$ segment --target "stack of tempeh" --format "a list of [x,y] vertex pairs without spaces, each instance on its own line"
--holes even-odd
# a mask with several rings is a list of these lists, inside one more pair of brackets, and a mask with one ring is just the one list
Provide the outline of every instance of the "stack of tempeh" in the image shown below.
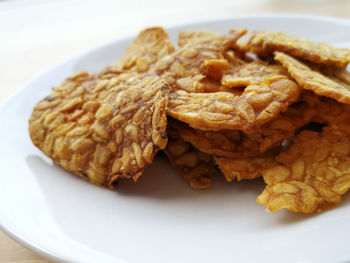
[[211,179],[218,167],[228,181],[263,177],[267,185],[256,201],[273,211],[285,208],[295,212],[311,213],[324,211],[338,204],[343,194],[350,188],[350,103],[350,73],[345,69],[350,60],[350,51],[299,39],[285,34],[259,31],[253,32],[247,42],[240,40],[247,30],[231,30],[226,36],[204,31],[191,31],[180,33],[177,48],[172,45],[166,32],[161,28],[150,28],[141,32],[119,61],[97,74],[77,73],[53,89],[53,93],[37,104],[29,121],[29,130],[33,143],[44,153],[64,168],[88,179],[93,183],[111,187],[122,178],[132,178],[136,181],[147,165],[151,163],[157,151],[164,149],[172,164],[180,170],[194,189],[211,187]]

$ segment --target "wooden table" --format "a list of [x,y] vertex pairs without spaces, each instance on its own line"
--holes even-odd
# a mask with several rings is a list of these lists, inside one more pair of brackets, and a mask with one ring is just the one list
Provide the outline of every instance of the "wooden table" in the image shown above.
[[[346,0],[220,0],[213,1],[201,0],[192,1],[186,0],[169,1],[157,0],[138,1],[134,0],[122,1],[69,1],[65,0],[55,1],[38,0],[30,1],[17,0],[13,1],[0,1],[0,104],[4,101],[8,96],[40,72],[78,52],[110,40],[137,32],[143,28],[154,25],[168,26],[181,23],[246,14],[277,13],[306,13],[350,18],[350,1]],[[0,231],[0,262],[50,262],[12,240]]]

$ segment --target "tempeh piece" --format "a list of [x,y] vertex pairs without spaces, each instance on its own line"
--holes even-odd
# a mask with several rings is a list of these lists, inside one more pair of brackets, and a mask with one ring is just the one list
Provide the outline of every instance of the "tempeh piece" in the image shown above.
[[272,148],[280,146],[283,141],[294,135],[297,130],[311,121],[316,114],[316,110],[302,101],[290,106],[285,113],[283,113],[277,118],[268,123],[264,124],[259,130],[251,134],[247,134],[241,131],[233,130],[206,131],[202,130],[194,129],[185,124],[179,124],[178,133],[184,141],[189,142],[196,148],[203,152],[219,156],[239,159],[243,159],[256,156],[267,151]]
[[257,202],[265,206],[272,211],[276,211],[285,208],[295,212],[311,213],[315,211],[320,212],[324,211],[333,207],[340,203],[342,195],[346,193],[350,187],[350,126],[345,125],[341,126],[326,127],[322,133],[311,131],[301,131],[292,142],[291,146],[287,152],[282,152],[275,160],[280,164],[264,171],[263,176],[267,186],[261,195],[257,198]]
[[225,129],[232,130],[242,130],[248,132],[252,132],[262,125],[277,117],[279,113],[285,111],[287,107],[298,99],[300,93],[300,89],[298,85],[287,77],[283,78],[279,77],[275,79],[269,79],[260,84],[250,85],[239,95],[228,92],[200,93],[192,93],[181,90],[171,92],[170,97],[168,113],[172,117],[188,124],[195,129],[208,130],[221,130]]
[[190,42],[197,41],[201,41],[204,39],[216,39],[220,37],[220,35],[211,31],[182,31],[184,32],[180,32],[178,38],[178,46],[181,47],[189,43]]
[[334,99],[340,102],[350,104],[350,73],[345,70],[333,69],[328,68],[328,72],[320,70],[304,63],[286,54],[279,52],[275,52],[275,60],[279,61],[288,71],[292,77],[302,88],[306,89],[311,90],[317,94],[323,96],[329,97]]
[[166,111],[168,100],[168,85],[157,76],[142,75],[133,73],[89,75],[85,71],[74,75],[65,80],[62,84],[54,88],[52,93],[36,105],[29,121],[29,130],[32,141],[42,152],[64,168],[90,180],[94,184],[112,187],[114,183],[123,178],[131,178],[136,181],[143,171],[145,167],[151,163],[156,152],[167,145],[166,126]]
[[173,45],[169,40],[167,32],[162,28],[158,27],[148,28],[140,32],[136,39],[133,42],[127,49],[120,60],[119,60],[110,68],[116,71],[123,71],[127,70],[129,71],[144,72],[149,71],[150,67],[154,64],[160,59],[174,52],[175,49]]
[[230,182],[236,179],[239,181],[247,179],[253,179],[257,178],[261,176],[263,171],[267,169],[276,165],[274,158],[275,154],[270,154],[266,154],[258,155],[259,156],[243,159],[238,159],[223,157],[214,156],[214,160],[223,174],[227,182]]
[[[203,89],[202,81],[210,80],[212,79],[218,81],[220,86],[220,80],[224,71],[230,69],[233,65],[232,59],[229,61],[225,59],[225,51],[234,46],[237,40],[246,33],[246,30],[231,30],[227,35],[220,35],[213,33],[207,33],[203,34],[199,33],[193,33],[194,37],[190,37],[191,33],[187,33],[186,41],[173,53],[160,59],[155,65],[153,71],[160,75],[171,85],[173,90],[180,89],[192,92],[201,92]],[[237,58],[236,63],[240,65],[245,62],[243,62]]]
[[302,59],[310,61],[317,64],[321,64],[343,68],[347,66],[350,61],[350,49],[345,49],[333,47],[327,44],[321,43],[317,43],[291,36],[281,32],[277,33],[264,31],[254,31],[251,36],[248,44],[251,51],[265,57],[275,51],[280,51]]
[[190,144],[182,140],[178,134],[178,125],[175,120],[169,119],[168,133],[169,139],[167,147],[164,150],[174,167],[181,171],[184,178],[190,185],[194,189],[198,190],[207,188],[211,186],[212,182],[211,178],[216,172],[216,170],[212,156],[204,153],[196,149]]
[[266,82],[271,78],[276,79],[279,77],[281,78],[285,78],[288,76],[288,72],[280,65],[270,65],[265,62],[261,61],[255,61],[250,63],[244,64],[235,68],[232,73],[228,72],[223,76],[221,82],[224,86],[232,88],[237,87],[246,87],[250,85],[259,84]]

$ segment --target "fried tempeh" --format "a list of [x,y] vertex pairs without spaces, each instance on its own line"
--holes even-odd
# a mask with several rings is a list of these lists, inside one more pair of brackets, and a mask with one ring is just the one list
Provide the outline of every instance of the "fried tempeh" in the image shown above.
[[[41,151],[62,167],[99,185],[112,187],[121,179],[138,179],[147,165],[151,163],[157,151],[163,149],[173,165],[181,171],[185,180],[195,189],[210,188],[217,165],[228,182],[234,180],[253,179],[262,175],[267,185],[263,193],[257,198],[257,202],[274,211],[284,208],[302,213],[321,212],[337,205],[350,186],[350,106],[342,103],[350,104],[350,73],[344,69],[350,61],[350,51],[299,39],[285,34],[259,31],[253,33],[248,42],[239,41],[247,30],[231,30],[228,34],[222,35],[206,31],[187,31],[179,35],[177,49],[172,45],[165,30],[157,27],[143,30],[126,51],[119,61],[97,74],[82,72],[75,74],[53,89],[52,93],[36,105],[29,121],[29,130],[32,141]],[[167,125],[166,113],[170,115]]]
[[[227,35],[220,35],[212,33],[205,34],[200,37],[197,37],[198,33],[192,33],[196,36],[190,37],[191,33],[188,33],[187,40],[173,53],[160,59],[155,65],[153,71],[160,75],[171,85],[174,90],[180,89],[192,92],[202,92],[198,89],[200,82],[208,79],[213,79],[219,81],[223,72],[231,67],[233,62],[225,59],[225,52],[234,46],[237,40],[246,33],[246,30],[231,30]],[[239,64],[244,63],[237,58],[236,61]]]
[[272,152],[270,153],[262,154],[255,157],[248,158],[244,159],[238,159],[223,157],[214,156],[214,160],[223,174],[227,182],[230,182],[236,179],[239,181],[247,179],[253,179],[257,178],[261,176],[263,171],[267,169],[276,165],[274,158],[275,154]]
[[294,135],[297,130],[311,121],[314,117],[316,113],[316,109],[308,105],[306,102],[300,101],[289,107],[286,112],[282,113],[279,117],[261,126],[259,130],[251,134],[247,134],[241,131],[235,130],[205,131],[192,128],[180,122],[178,130],[179,134],[184,141],[189,142],[196,148],[203,152],[229,158],[242,159],[256,156],[267,151],[272,148],[280,146],[283,141]]
[[266,82],[270,79],[286,78],[288,76],[288,72],[280,65],[269,65],[268,63],[261,61],[252,61],[254,62],[243,64],[235,68],[232,72],[228,72],[223,76],[221,81],[224,86],[232,88],[237,87],[248,87],[249,85],[260,84]]
[[175,120],[169,119],[168,132],[169,139],[168,144],[164,151],[173,165],[175,167],[182,172],[184,178],[190,185],[194,189],[204,189],[209,187],[213,184],[211,178],[216,172],[216,170],[212,156],[204,153],[196,149],[190,144],[182,140],[178,134],[178,125]]
[[189,43],[190,42],[201,41],[207,39],[215,39],[220,38],[220,35],[211,31],[182,31],[184,32],[180,32],[178,38],[178,46],[181,47]]
[[122,71],[129,70],[127,71],[145,72],[150,70],[151,65],[155,64],[159,60],[167,55],[173,53],[175,49],[173,45],[169,40],[167,32],[163,28],[157,27],[152,28],[148,28],[140,32],[136,39],[133,42],[127,49],[120,60],[119,60],[110,68],[116,71]]
[[322,70],[316,68],[306,64],[286,54],[279,52],[275,52],[275,60],[279,61],[288,71],[293,78],[302,88],[306,89],[311,90],[317,94],[323,96],[329,97],[334,99],[340,102],[350,104],[350,73],[345,70],[335,68],[331,69],[329,68]]
[[245,136],[242,132],[234,130],[206,131],[194,129],[185,124],[182,124],[178,131],[179,135],[185,142],[189,142],[196,148],[203,152],[220,156],[235,158],[245,158],[258,155],[259,153],[259,147],[258,142],[248,136]]
[[[170,98],[168,114],[174,118],[189,124],[193,128],[204,130],[220,130],[224,129],[233,130],[241,130],[249,132],[277,117],[279,113],[285,111],[287,107],[298,99],[300,90],[296,83],[290,79],[286,70],[279,65],[269,65],[264,62],[256,62],[248,63],[242,62],[241,64],[220,70],[223,76],[221,82],[226,89],[210,90],[213,91],[209,93],[191,92],[187,92],[194,87],[199,87],[198,82],[204,80],[200,76],[195,82],[193,77],[177,80],[177,85],[172,92]],[[245,87],[243,91],[232,87]],[[183,83],[187,84],[179,88],[177,87]],[[214,87],[220,87],[220,85],[214,85]]]
[[312,121],[315,122],[329,125],[329,126],[342,124],[346,123],[350,123],[350,105],[341,103],[335,100],[325,97],[319,96],[313,92],[306,90],[302,93],[301,100],[308,104],[308,107],[312,109],[315,114],[312,118]]
[[102,74],[90,75],[84,71],[74,75],[65,80],[62,84],[54,88],[52,93],[36,105],[29,121],[29,130],[32,141],[42,152],[64,168],[90,180],[94,184],[112,187],[115,182],[124,178],[132,178],[136,181],[143,171],[145,167],[151,163],[157,150],[165,148],[167,143],[166,128],[166,111],[168,99],[168,85],[157,76],[143,75],[131,73],[117,74]]
[[310,61],[317,64],[321,64],[345,68],[350,61],[350,49],[344,49],[333,47],[327,44],[321,43],[317,43],[291,36],[281,32],[277,33],[264,31],[256,31],[252,33],[248,44],[251,51],[262,56],[266,56],[276,51],[281,51],[296,57]]
[[295,82],[286,77],[284,78],[279,77],[275,79],[269,79],[261,84],[248,86],[240,95],[228,92],[200,93],[191,93],[181,90],[171,92],[168,113],[172,117],[188,124],[195,129],[210,130],[221,130],[225,129],[232,130],[242,130],[248,132],[254,131],[259,127],[277,117],[279,113],[285,111],[287,107],[298,99],[300,93],[300,89]]
[[279,165],[264,171],[263,176],[267,186],[261,195],[257,198],[257,202],[265,206],[270,210],[275,211],[285,208],[295,212],[311,213],[312,211],[321,212],[331,208],[338,204],[341,200],[341,195],[345,194],[350,187],[350,126],[346,125],[338,126],[326,127],[322,133],[311,131],[301,131],[292,142],[291,146],[287,152],[283,152],[275,158]]

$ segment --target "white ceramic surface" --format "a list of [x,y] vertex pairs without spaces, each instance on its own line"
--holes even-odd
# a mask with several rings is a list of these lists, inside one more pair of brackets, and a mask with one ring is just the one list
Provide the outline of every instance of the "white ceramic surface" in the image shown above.
[[[72,73],[79,70],[98,71],[118,58],[133,38],[115,41],[76,56],[54,67],[37,77],[4,103],[0,109],[0,179],[0,223],[3,230],[23,244],[54,260],[80,262],[285,262],[350,262],[350,256],[350,194],[346,195],[339,207],[319,215],[304,215],[283,211],[272,213],[255,203],[255,199],[265,186],[261,180],[226,184],[222,177],[215,178],[213,187],[209,190],[193,191],[181,177],[161,155],[146,171],[137,183],[123,182],[113,191],[97,187],[67,172],[55,165],[31,144],[27,129],[27,121],[36,102],[50,92],[50,88]],[[232,28],[262,29],[285,32],[309,39],[350,47],[350,21],[326,17],[285,16],[252,16],[178,26],[167,30],[174,41],[179,31],[190,29],[212,30],[223,33]]]

